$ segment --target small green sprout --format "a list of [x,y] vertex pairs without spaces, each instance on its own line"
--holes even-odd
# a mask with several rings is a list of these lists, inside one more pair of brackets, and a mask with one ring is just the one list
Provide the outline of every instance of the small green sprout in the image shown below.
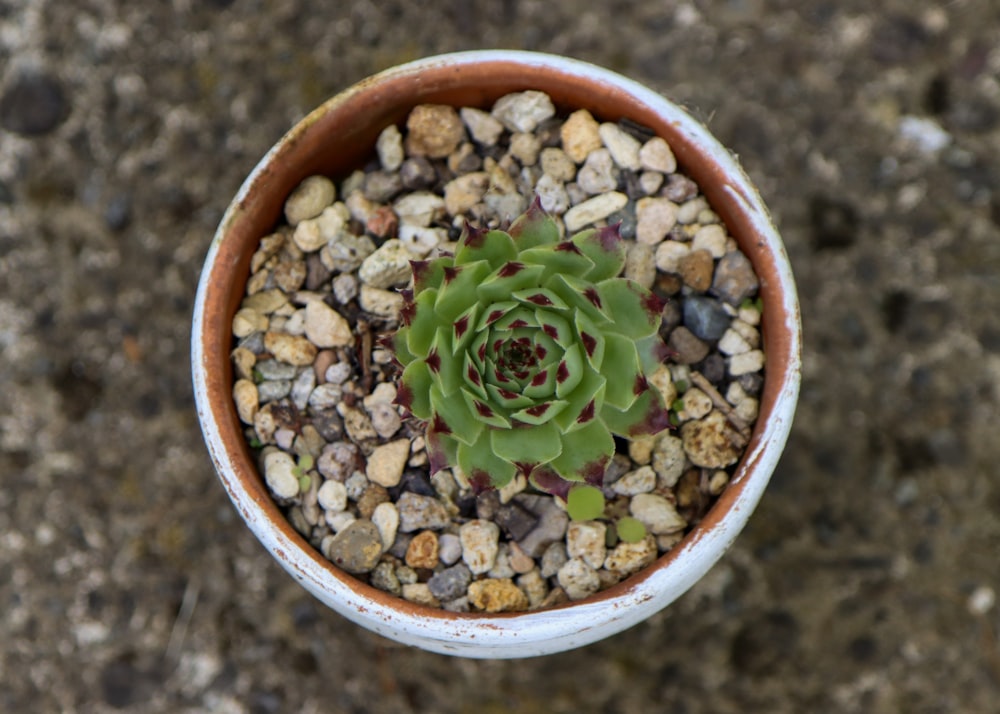
[[566,500],[567,512],[573,520],[580,521],[597,519],[604,515],[605,501],[601,490],[593,486],[581,485],[574,486],[569,490]]
[[629,543],[634,543],[643,539],[647,533],[645,525],[636,518],[629,516],[624,516],[617,521],[615,525],[619,539],[624,542]]

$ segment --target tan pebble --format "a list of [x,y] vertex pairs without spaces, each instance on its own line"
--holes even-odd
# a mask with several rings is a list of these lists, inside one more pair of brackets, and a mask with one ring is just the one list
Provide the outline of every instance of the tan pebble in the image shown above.
[[524,574],[532,571],[535,567],[535,562],[516,542],[511,541],[510,545],[509,560],[511,568],[518,574]]
[[359,304],[364,310],[380,317],[391,319],[398,319],[399,313],[402,307],[403,299],[399,293],[369,286],[363,283],[360,287]]
[[396,537],[400,520],[398,511],[396,507],[393,503],[386,501],[378,504],[374,509],[371,515],[371,519],[378,529],[382,544],[384,550],[388,550],[392,545]]
[[264,334],[264,346],[278,361],[297,366],[311,365],[316,357],[317,349],[306,337],[291,335],[279,332],[268,331]]
[[253,370],[256,363],[256,355],[251,351],[244,347],[236,347],[231,354],[231,358],[237,378],[244,379],[251,379],[253,375]]
[[765,361],[764,353],[758,349],[732,356],[729,360],[729,365],[728,370],[730,375],[734,377],[746,374],[757,372],[763,369]]
[[477,610],[494,613],[524,610],[528,607],[528,599],[525,593],[509,578],[498,579],[488,578],[470,583],[468,590],[469,603]]
[[332,181],[324,176],[315,175],[304,179],[291,193],[285,203],[284,211],[287,222],[293,226],[304,220],[317,216],[336,199],[336,188]]
[[272,289],[262,291],[244,298],[240,307],[252,309],[263,315],[269,315],[288,303],[288,296],[279,289]]
[[678,261],[678,271],[685,285],[697,292],[706,292],[711,286],[714,266],[714,262],[710,253],[706,250],[694,250]]
[[681,436],[685,452],[692,463],[703,468],[723,468],[737,462],[741,451],[729,436],[730,429],[723,414],[717,410],[700,420],[690,421],[681,426]]
[[563,124],[560,131],[563,151],[577,164],[581,164],[591,152],[603,146],[599,131],[599,124],[587,109],[581,109],[572,113]]
[[319,351],[313,364],[313,368],[316,376],[316,382],[318,386],[326,383],[326,372],[329,367],[338,361],[336,352],[332,350],[327,349]]
[[368,459],[366,469],[366,475],[370,481],[388,488],[398,485],[409,456],[410,446],[409,439],[401,439],[376,447]]
[[245,424],[252,425],[259,406],[259,399],[257,386],[253,382],[248,379],[240,379],[235,382],[233,389],[233,395],[236,405],[239,418]]
[[611,214],[625,207],[628,201],[627,194],[613,191],[592,197],[570,208],[563,216],[567,231],[575,232],[588,225],[606,218]]
[[649,464],[652,457],[652,453],[655,442],[655,437],[640,437],[638,438],[632,438],[629,442],[629,457],[636,463],[642,465]]
[[648,535],[641,540],[634,543],[621,542],[610,551],[605,559],[604,568],[617,573],[623,577],[630,575],[651,564],[657,558],[657,548],[654,536]]
[[446,184],[444,190],[444,197],[446,209],[450,215],[460,215],[466,213],[482,199],[489,186],[490,178],[488,173],[480,171],[466,174],[456,178]]
[[624,277],[631,280],[648,289],[652,288],[655,282],[656,276],[655,251],[654,246],[636,242],[629,242],[624,273]]
[[413,538],[407,548],[405,556],[405,563],[412,568],[421,568],[432,569],[437,565],[439,557],[439,544],[437,535],[433,531],[424,530]]
[[677,168],[676,159],[668,143],[662,137],[654,137],[643,144],[639,152],[639,161],[642,168],[666,174],[674,173]]
[[640,142],[615,124],[606,122],[599,125],[599,134],[605,147],[610,151],[616,165],[625,170],[636,171],[640,168],[640,160],[639,155],[641,147]]
[[401,586],[402,597],[406,600],[414,603],[431,607],[440,607],[441,603],[434,597],[426,583],[408,583]]
[[563,149],[556,147],[547,147],[541,150],[540,157],[540,163],[544,174],[548,175],[560,182],[572,181],[576,175],[576,166],[574,162]]
[[412,156],[424,156],[430,158],[445,158],[456,149],[465,137],[465,129],[457,112],[453,107],[445,105],[428,105],[415,106],[407,119],[407,136],[405,142],[407,153]]
[[234,316],[232,323],[232,331],[234,336],[241,339],[255,332],[267,330],[268,324],[268,319],[256,311],[250,308],[241,308]]
[[354,338],[349,322],[339,313],[321,300],[310,300],[304,310],[304,331],[309,340],[319,348],[343,347],[353,344]]

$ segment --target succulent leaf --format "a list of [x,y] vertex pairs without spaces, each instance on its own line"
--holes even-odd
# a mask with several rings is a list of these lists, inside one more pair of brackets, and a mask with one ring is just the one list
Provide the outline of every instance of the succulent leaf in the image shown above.
[[624,268],[626,257],[626,247],[621,239],[618,225],[603,228],[585,230],[572,238],[573,243],[588,257],[594,262],[595,266],[583,277],[587,280],[594,283],[617,276]]
[[396,402],[427,423],[427,449],[432,472],[452,465],[461,468],[475,488],[502,486],[520,471],[538,487],[565,498],[572,482],[600,485],[615,450],[614,435],[629,437],[658,432],[670,418],[660,395],[644,377],[667,356],[659,337],[660,303],[651,292],[619,276],[626,253],[616,227],[587,230],[565,241],[537,201],[505,231],[466,227],[455,255],[413,262],[414,293],[405,295],[402,325],[387,342],[402,367]]

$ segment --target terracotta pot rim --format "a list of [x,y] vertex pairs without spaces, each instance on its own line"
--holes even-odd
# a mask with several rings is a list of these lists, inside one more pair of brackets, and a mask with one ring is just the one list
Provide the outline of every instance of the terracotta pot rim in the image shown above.
[[[315,595],[342,614],[381,634],[438,652],[480,657],[516,657],[551,653],[591,642],[629,627],[662,608],[686,590],[720,558],[742,528],[761,495],[778,460],[790,429],[800,381],[801,330],[796,292],[787,256],[760,196],[731,154],[681,108],[644,86],[605,69],[577,60],[534,52],[491,50],[440,55],[401,65],[365,79],[328,100],[291,129],[263,158],[238,191],[212,240],[198,288],[192,329],[192,370],[199,419],[217,474],[244,520],[279,563]],[[553,82],[568,81],[595,93],[604,93],[661,118],[663,131],[675,131],[680,138],[679,163],[703,162],[712,175],[726,178],[712,187],[715,199],[709,199],[755,264],[765,294],[765,340],[768,363],[761,419],[733,480],[703,522],[676,547],[641,572],[614,587],[586,599],[547,610],[507,614],[453,613],[412,604],[361,582],[331,565],[295,532],[268,495],[250,457],[242,439],[232,400],[228,363],[229,321],[226,289],[234,281],[239,251],[232,244],[270,182],[280,179],[293,184],[281,162],[323,136],[319,125],[351,104],[392,103],[392,92],[419,76],[446,88],[463,81],[466,73],[506,71],[506,85],[520,84],[509,75],[554,76]],[[709,188],[698,181],[707,196]]]

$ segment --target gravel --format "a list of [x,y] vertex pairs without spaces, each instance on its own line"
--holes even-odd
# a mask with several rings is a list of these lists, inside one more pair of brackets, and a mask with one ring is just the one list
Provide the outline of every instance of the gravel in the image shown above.
[[[252,259],[247,294],[234,319],[234,400],[250,441],[264,449],[262,466],[268,486],[297,528],[330,559],[384,591],[429,606],[493,612],[542,607],[582,598],[620,581],[675,545],[724,489],[756,414],[764,358],[760,341],[756,275],[694,183],[680,173],[668,143],[630,127],[599,121],[582,109],[558,120],[549,98],[531,90],[504,97],[490,110],[429,105],[413,110],[402,129],[392,125],[380,133],[376,147],[377,165],[344,178],[339,185],[323,175],[306,178],[284,206],[288,224],[265,236]],[[462,476],[447,470],[430,475],[422,427],[394,406],[396,369],[377,341],[394,330],[413,261],[450,249],[465,220],[494,228],[527,207],[526,191],[534,190],[565,233],[616,222],[629,244],[624,274],[668,300],[662,331],[675,356],[648,377],[673,410],[678,430],[630,442],[608,473],[605,489],[609,511],[632,515],[645,525],[648,535],[637,543],[620,543],[611,520],[572,522],[554,497],[529,491],[524,477],[474,499]]]

